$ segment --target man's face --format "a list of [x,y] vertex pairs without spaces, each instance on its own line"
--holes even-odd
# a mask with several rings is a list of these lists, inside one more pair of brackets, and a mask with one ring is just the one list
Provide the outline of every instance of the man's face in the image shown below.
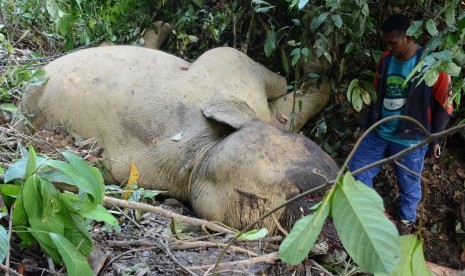
[[399,60],[405,60],[409,58],[409,53],[411,42],[411,38],[405,35],[400,34],[396,31],[392,31],[394,32],[384,33],[382,34],[383,40],[386,46],[387,50],[391,52],[391,54]]

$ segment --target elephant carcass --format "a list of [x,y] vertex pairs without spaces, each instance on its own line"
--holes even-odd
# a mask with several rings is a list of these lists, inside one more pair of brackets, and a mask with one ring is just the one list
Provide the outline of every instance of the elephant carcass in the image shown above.
[[[244,227],[266,211],[282,203],[300,192],[324,183],[324,175],[330,178],[336,176],[337,166],[318,146],[304,136],[284,132],[270,125],[270,111],[267,100],[278,98],[285,93],[285,80],[236,50],[229,48],[219,48],[208,51],[191,64],[183,60],[163,52],[145,48],[126,46],[111,46],[82,50],[63,56],[44,67],[49,80],[45,85],[29,89],[21,103],[21,111],[28,116],[35,127],[56,127],[64,123],[81,138],[94,137],[105,150],[106,165],[115,180],[122,182],[128,177],[130,161],[139,168],[139,185],[146,188],[168,191],[169,195],[191,205],[195,213],[203,218],[222,222],[236,228]],[[298,207],[293,205],[275,215],[283,222],[292,222]],[[272,219],[263,222],[271,231],[276,227]]]

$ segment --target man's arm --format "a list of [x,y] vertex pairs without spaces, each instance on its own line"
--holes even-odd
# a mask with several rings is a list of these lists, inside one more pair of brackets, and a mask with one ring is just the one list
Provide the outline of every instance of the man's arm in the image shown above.
[[[433,98],[434,96],[433,104],[431,112],[431,133],[435,133],[440,132],[444,130],[450,118],[453,111],[453,105],[451,100],[452,92],[452,86],[451,77],[447,74],[441,71],[439,77],[433,88]],[[434,141],[431,145],[433,154],[437,158],[440,156],[439,141]]]

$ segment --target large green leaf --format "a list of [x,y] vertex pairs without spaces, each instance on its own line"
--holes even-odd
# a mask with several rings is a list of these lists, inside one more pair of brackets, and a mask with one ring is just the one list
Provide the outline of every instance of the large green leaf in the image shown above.
[[49,218],[55,216],[62,208],[61,201],[59,197],[60,192],[54,187],[52,183],[50,183],[47,179],[40,177],[41,186],[40,186],[43,206],[42,207],[43,211],[41,215],[41,219],[45,221]]
[[311,30],[316,31],[317,28],[324,22],[325,22],[329,14],[330,13],[324,12],[317,17],[314,17],[311,23]]
[[[412,258],[412,265],[413,275],[421,275],[428,276],[433,274],[431,272],[426,265],[426,263],[424,257],[423,246],[423,242],[420,240],[415,236],[415,237],[417,241],[417,245],[415,249],[414,250]],[[402,236],[401,238],[401,243],[402,241]]]
[[415,235],[405,235],[400,237],[401,245],[401,251],[400,260],[396,268],[390,274],[382,273],[376,274],[376,276],[387,276],[385,275],[394,276],[400,275],[405,276],[414,276],[418,275],[425,276],[431,275],[431,273],[426,266],[423,253],[423,245],[421,241],[419,241]]
[[[22,194],[24,199],[23,204],[30,226],[31,233],[38,242],[43,250],[57,263],[61,262],[61,258],[53,243],[48,235],[52,228],[56,229],[60,228],[55,219],[50,219],[46,221],[41,221],[42,209],[42,199],[40,195],[40,179],[34,174],[26,180]],[[64,225],[61,228],[61,235],[64,231]]]
[[454,5],[449,5],[449,7],[445,10],[444,14],[444,18],[445,22],[448,27],[452,27],[455,23],[455,9]]
[[422,33],[422,29],[423,21],[421,20],[419,21],[415,21],[412,23],[407,31],[407,35],[412,36],[416,38],[418,38]]
[[428,19],[430,20],[427,20],[426,24],[426,28],[428,32],[431,36],[435,36],[439,33],[437,29],[436,24],[433,19]]
[[13,223],[16,233],[22,241],[20,245],[22,248],[26,248],[37,243],[35,239],[28,231],[27,233],[27,228],[30,226],[29,223],[26,212],[24,208],[22,197],[23,197],[21,192],[16,199],[14,203],[13,214]]
[[273,53],[276,47],[276,35],[274,29],[272,29],[268,32],[267,37],[267,38],[264,44],[264,52],[266,57],[270,57]]
[[279,256],[284,262],[294,265],[298,264],[306,257],[307,257],[321,231],[324,222],[330,212],[329,204],[322,204],[314,213],[298,220],[289,234],[280,245]]
[[95,208],[82,210],[79,214],[86,218],[92,219],[98,221],[102,221],[111,225],[114,226],[118,225],[118,222],[116,218],[109,213],[107,209],[106,209],[101,205],[97,205],[94,207]]
[[9,244],[8,236],[7,232],[4,227],[0,225],[0,263],[3,263],[4,259],[5,259],[8,252]]
[[457,65],[453,62],[452,61],[450,62],[445,62],[441,64],[440,69],[451,76],[459,76],[462,69],[462,68]]
[[49,235],[59,252],[62,257],[65,264],[68,275],[73,276],[80,276],[93,275],[93,272],[86,259],[76,248],[73,244],[68,241],[64,236],[54,233],[50,233]]
[[22,186],[18,185],[10,184],[0,184],[0,192],[4,195],[5,195],[13,197],[17,197],[17,196],[22,190]]
[[[13,180],[16,179],[20,179],[25,177],[29,153],[26,149],[22,148],[21,149],[22,155],[21,159],[12,164],[5,173],[5,176],[4,183],[8,183]],[[46,160],[46,158],[42,156],[36,156],[36,165],[37,167],[44,163]]]
[[373,190],[359,181],[355,181],[352,175],[348,171],[337,187],[332,202],[331,211],[336,229],[341,241],[348,253],[357,264],[371,273],[388,273],[394,269],[399,261],[400,249],[400,242],[398,233],[393,223],[385,216],[383,204],[381,197]]
[[70,181],[68,184],[76,186],[79,188],[79,194],[85,193],[93,197],[96,204],[97,203],[101,203],[103,198],[103,193],[101,188],[99,187],[100,183],[97,182],[92,172],[91,171],[92,176],[91,178],[87,177],[88,173],[86,174],[72,166],[72,165],[62,161],[54,160],[47,160],[46,165],[50,166],[56,169],[61,171],[68,177]]
[[26,169],[24,177],[26,179],[34,173],[37,169],[37,157],[34,149],[31,145],[29,148],[29,152],[26,165]]
[[62,154],[73,167],[79,172],[87,179],[98,188],[98,194],[92,195],[97,197],[98,203],[102,203],[104,195],[104,181],[102,176],[98,170],[88,165],[82,158],[75,154],[68,152],[63,152]]

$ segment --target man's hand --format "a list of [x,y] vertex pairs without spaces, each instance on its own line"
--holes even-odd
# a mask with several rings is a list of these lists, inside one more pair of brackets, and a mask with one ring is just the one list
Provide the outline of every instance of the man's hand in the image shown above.
[[432,156],[437,159],[440,158],[441,154],[441,149],[439,145],[440,144],[435,144],[437,145],[433,145],[431,151],[432,149],[431,153],[432,151]]

